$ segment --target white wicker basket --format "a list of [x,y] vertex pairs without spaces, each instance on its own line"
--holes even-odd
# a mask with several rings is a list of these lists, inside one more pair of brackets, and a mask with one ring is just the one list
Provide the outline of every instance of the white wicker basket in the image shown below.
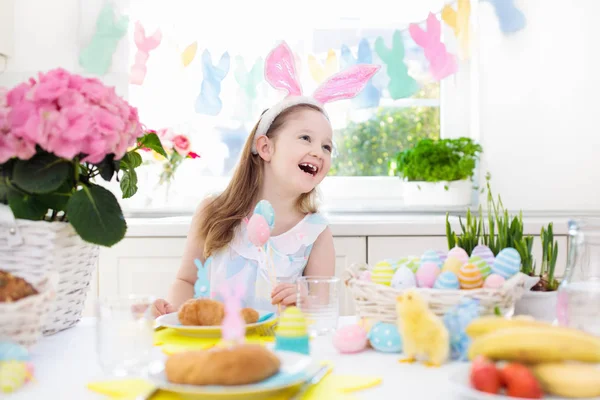
[[70,224],[63,222],[32,221],[19,219],[15,220],[10,208],[4,205],[0,205],[0,269],[11,272],[40,277],[50,272],[59,272],[59,279],[56,298],[43,327],[43,334],[49,335],[73,326],[80,320],[94,270],[96,266],[99,252],[99,247],[83,241],[77,234]]
[[34,345],[42,335],[43,326],[51,308],[56,295],[56,289],[59,279],[59,274],[55,272],[51,272],[42,277],[34,276],[18,273],[13,274],[25,279],[37,289],[38,293],[14,302],[0,302],[0,341],[6,340],[20,344],[27,347]]
[[[519,273],[507,280],[502,288],[496,289],[452,290],[444,290],[424,288],[417,289],[428,303],[430,309],[438,316],[443,316],[446,312],[459,303],[461,299],[465,297],[479,300],[481,315],[489,315],[494,313],[497,306],[503,315],[513,315],[515,303],[523,294],[525,290],[527,275]],[[345,283],[354,299],[358,317],[391,323],[395,323],[397,319],[396,308],[396,297],[403,292],[388,286],[359,279],[360,273],[366,268],[365,264],[350,265],[346,272]]]

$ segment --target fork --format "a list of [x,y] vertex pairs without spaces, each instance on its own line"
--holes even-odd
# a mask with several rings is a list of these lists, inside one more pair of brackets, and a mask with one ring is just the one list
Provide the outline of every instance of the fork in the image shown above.
[[329,365],[324,365],[315,372],[315,373],[306,380],[299,389],[290,400],[300,400],[304,395],[309,388],[319,383],[331,370]]

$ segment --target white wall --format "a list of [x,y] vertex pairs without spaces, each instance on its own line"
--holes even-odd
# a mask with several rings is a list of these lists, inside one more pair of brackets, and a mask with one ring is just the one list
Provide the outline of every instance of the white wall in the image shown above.
[[480,103],[480,127],[481,141],[484,148],[483,168],[492,174],[493,189],[502,194],[504,204],[511,209],[537,210],[600,210],[600,105],[597,100],[600,87],[600,54],[597,47],[600,30],[597,17],[600,13],[600,0],[516,0],[516,4],[522,9],[527,18],[526,29],[509,37],[504,36],[499,30],[496,17],[490,4],[484,1],[479,4]]

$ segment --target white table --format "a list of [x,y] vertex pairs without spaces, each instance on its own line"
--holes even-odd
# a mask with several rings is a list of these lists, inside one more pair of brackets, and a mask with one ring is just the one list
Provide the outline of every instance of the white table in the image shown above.
[[[0,396],[9,400],[36,399],[107,399],[88,390],[85,385],[90,381],[106,379],[99,367],[96,356],[94,319],[85,318],[75,327],[42,339],[32,350],[36,382],[29,383],[14,393],[7,396]],[[453,363],[438,368],[427,368],[419,364],[398,364],[399,354],[389,354],[368,350],[354,355],[343,355],[338,353],[332,345],[330,337],[319,337],[311,342],[311,354],[315,359],[334,362],[334,373],[341,374],[380,376],[384,381],[379,386],[356,393],[356,397],[363,399],[387,399],[404,397],[408,399],[433,400],[443,399],[448,400],[462,398],[453,392],[447,378],[450,372],[460,364]],[[355,323],[355,317],[341,317],[340,326]]]

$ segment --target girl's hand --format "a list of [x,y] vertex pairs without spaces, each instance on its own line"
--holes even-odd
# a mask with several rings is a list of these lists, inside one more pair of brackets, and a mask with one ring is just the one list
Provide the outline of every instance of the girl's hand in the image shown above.
[[286,306],[291,306],[296,305],[297,293],[296,284],[282,283],[275,287],[271,294],[272,300],[272,305],[280,304]]
[[174,307],[164,299],[158,299],[153,303],[152,308],[152,313],[154,317],[156,317],[167,314],[172,313],[176,311]]

